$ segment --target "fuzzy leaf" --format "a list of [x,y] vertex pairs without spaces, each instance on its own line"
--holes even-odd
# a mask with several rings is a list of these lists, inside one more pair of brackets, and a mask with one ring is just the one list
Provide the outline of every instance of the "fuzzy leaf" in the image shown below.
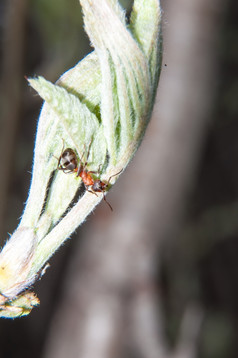
[[[112,177],[109,184],[113,184],[132,158],[142,139],[152,111],[161,65],[161,15],[158,0],[135,0],[131,16],[131,24],[126,26],[125,13],[117,0],[80,0],[84,15],[85,27],[95,51],[62,76],[55,85],[41,77],[29,80],[31,85],[45,101],[39,119],[35,148],[32,182],[26,206],[20,225],[0,253],[0,317],[14,317],[28,314],[38,302],[34,294],[26,291],[43,272],[42,268],[57,249],[85,219],[106,194],[109,188],[108,179]],[[67,175],[62,168],[61,156],[65,148],[73,150],[76,164],[73,171]],[[100,184],[103,190],[95,192],[92,185],[88,184],[87,178]],[[78,190],[83,180],[86,191],[78,198]]]

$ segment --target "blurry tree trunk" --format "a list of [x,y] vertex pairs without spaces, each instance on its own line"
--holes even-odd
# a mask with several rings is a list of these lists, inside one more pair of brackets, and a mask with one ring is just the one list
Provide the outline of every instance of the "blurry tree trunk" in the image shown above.
[[162,241],[175,238],[182,220],[187,198],[194,180],[203,142],[209,127],[210,114],[216,89],[216,79],[217,69],[216,56],[222,0],[177,0],[164,3],[164,62],[168,65],[163,69],[153,118],[141,148],[130,166],[115,187],[114,192],[107,197],[114,209],[113,215],[103,203],[81,232],[82,237],[72,258],[67,277],[61,302],[55,314],[45,349],[45,358],[62,358],[69,357],[92,358],[140,357],[145,358],[174,357],[194,357],[196,353],[196,341],[201,321],[201,311],[189,308],[182,326],[181,340],[174,352],[169,352],[164,334],[159,289],[156,283],[156,275],[158,267],[158,250]]
[[25,24],[28,0],[12,0],[6,2],[6,11],[4,32],[3,59],[0,88],[2,101],[1,106],[1,121],[0,142],[1,164],[0,189],[0,234],[1,240],[3,240],[2,235],[4,231],[4,224],[6,212],[9,184],[11,174],[15,164],[14,154],[16,146],[15,142],[17,127],[19,119],[22,96],[21,91],[21,85],[23,82],[23,60],[24,50],[25,28]]

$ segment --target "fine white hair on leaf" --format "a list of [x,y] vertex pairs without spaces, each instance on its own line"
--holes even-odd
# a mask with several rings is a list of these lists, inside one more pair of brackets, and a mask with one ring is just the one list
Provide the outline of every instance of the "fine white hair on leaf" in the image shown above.
[[28,228],[20,228],[12,235],[10,240],[8,240],[1,252],[0,259],[0,293],[8,297],[14,297],[23,290],[31,284],[34,279],[35,274],[28,278],[34,256],[36,245],[36,238],[32,229]]
[[[63,74],[55,85],[41,77],[27,80],[44,100],[37,127],[31,185],[26,205],[20,224],[0,253],[0,317],[15,317],[29,313],[39,302],[34,293],[26,291],[43,272],[42,268],[54,253],[86,218],[105,196],[132,158],[142,139],[152,111],[161,65],[162,44],[161,35],[161,12],[158,0],[135,0],[128,25],[125,13],[117,0],[80,0],[84,16],[85,29],[95,50],[72,68]],[[66,174],[61,162],[66,149],[70,149],[75,161],[74,170]]]

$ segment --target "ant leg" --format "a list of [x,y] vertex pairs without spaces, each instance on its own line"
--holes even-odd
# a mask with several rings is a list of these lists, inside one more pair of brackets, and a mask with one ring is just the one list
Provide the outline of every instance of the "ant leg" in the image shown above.
[[101,171],[101,168],[102,164],[100,164],[98,168],[97,173],[99,175]]
[[[82,165],[83,161],[83,158],[86,150],[85,143],[84,146],[84,150],[82,154],[78,151],[78,148],[77,150],[79,158],[79,161]],[[84,163],[84,166],[88,164],[86,163]],[[80,168],[79,166],[78,170]]]
[[98,197],[97,193],[89,189],[88,188],[88,192],[89,192],[97,196]]
[[56,160],[57,158],[57,161],[60,159],[53,154],[52,155]]
[[119,172],[109,177],[109,178],[107,182],[107,187],[109,184],[111,179],[115,176],[119,175],[123,170],[122,168]]
[[64,150],[64,139],[62,138],[61,137],[63,144],[60,156],[61,157]]
[[112,212],[113,210],[113,209],[109,202],[107,201],[105,195],[103,191],[103,198],[106,203],[109,207]]
[[84,164],[83,166],[82,162],[80,162],[78,168],[76,168],[77,170],[76,169],[77,174],[76,177],[79,177],[80,175],[80,174],[84,168]]
[[89,187],[85,185],[85,187],[86,191],[87,191],[92,194],[96,195],[98,197],[97,193],[89,189]]
[[[79,158],[81,163],[83,163],[86,150],[86,146],[84,143],[84,150],[82,154],[78,152]],[[87,158],[86,161],[84,164],[85,167],[87,164]],[[88,150],[87,156],[88,158],[89,152]]]
[[57,164],[57,169],[62,170],[64,169],[60,166],[60,161],[64,148],[64,140],[61,138],[63,142],[63,145],[60,156],[59,158],[54,155],[52,156],[57,159],[58,163]]
[[[93,138],[93,136],[92,136],[88,147],[88,151],[85,160],[86,158],[86,162],[84,164],[85,167],[87,165],[90,151]],[[84,152],[82,157],[84,156],[84,155],[86,151],[86,147],[84,143]],[[81,159],[82,162],[82,158],[81,158]]]
[[95,171],[89,171],[86,173],[93,174],[97,174],[99,172]]
[[98,171],[88,171],[88,173],[93,174],[100,174],[100,166],[101,168],[102,164],[100,164],[97,170]]

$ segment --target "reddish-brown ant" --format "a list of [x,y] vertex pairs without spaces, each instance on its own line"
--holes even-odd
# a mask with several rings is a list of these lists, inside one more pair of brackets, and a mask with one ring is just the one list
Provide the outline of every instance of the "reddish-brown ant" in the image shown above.
[[93,171],[88,171],[87,168],[89,153],[92,141],[91,139],[87,155],[87,158],[84,164],[81,157],[79,163],[78,167],[78,160],[75,152],[70,148],[63,150],[58,160],[58,164],[57,169],[62,170],[65,174],[77,172],[77,176],[81,177],[82,180],[87,191],[97,196],[97,193],[100,192],[103,194],[103,198],[111,210],[113,211],[112,207],[106,199],[105,193],[109,187],[111,179],[121,173],[122,170],[115,174],[109,177],[107,182],[102,181],[99,179],[94,179],[91,174],[99,173],[100,172],[99,168],[97,172]]
[[91,173],[96,173],[92,171],[88,171],[86,168],[86,164],[81,164],[76,175],[81,177],[87,191],[97,196],[97,192],[101,192],[103,194],[103,198],[111,210],[112,211],[113,211],[112,207],[106,199],[105,195],[105,191],[107,191],[108,187],[109,187],[111,178],[112,178],[120,173],[121,173],[122,170],[115,174],[109,177],[108,181],[106,182],[102,181],[99,179],[94,179],[91,175]]

